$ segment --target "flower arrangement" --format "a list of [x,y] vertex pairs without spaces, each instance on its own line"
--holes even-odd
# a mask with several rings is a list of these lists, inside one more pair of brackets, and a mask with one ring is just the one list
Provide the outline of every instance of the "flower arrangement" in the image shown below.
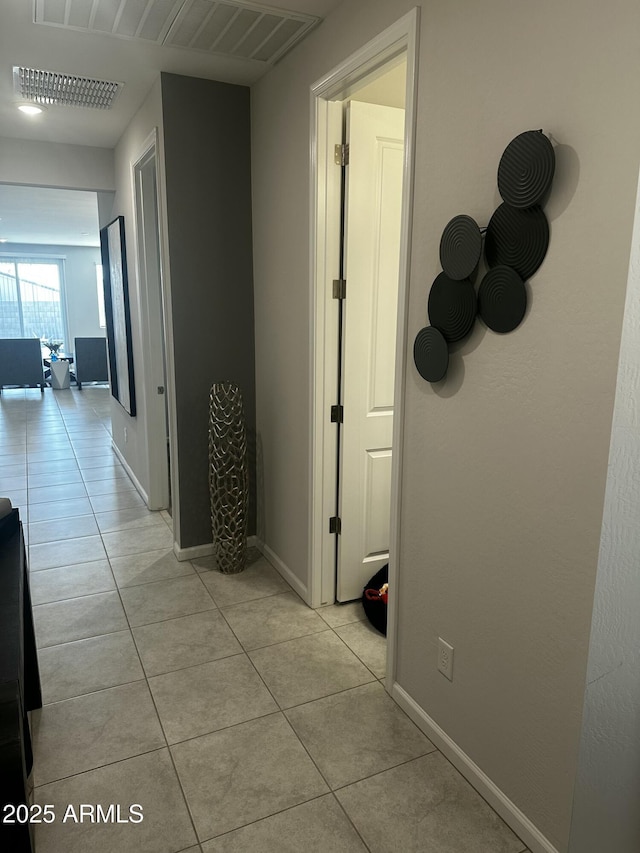
[[48,339],[43,337],[41,340],[42,345],[47,348],[52,356],[57,356],[64,343],[62,340],[52,339]]

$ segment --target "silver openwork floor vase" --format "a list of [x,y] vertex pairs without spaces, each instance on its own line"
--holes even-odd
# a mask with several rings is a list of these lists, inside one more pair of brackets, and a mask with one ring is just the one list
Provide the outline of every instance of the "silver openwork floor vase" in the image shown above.
[[244,569],[247,561],[248,481],[246,430],[242,394],[239,387],[229,382],[212,384],[210,395],[209,420],[209,480],[214,553],[219,570],[224,573],[238,573]]

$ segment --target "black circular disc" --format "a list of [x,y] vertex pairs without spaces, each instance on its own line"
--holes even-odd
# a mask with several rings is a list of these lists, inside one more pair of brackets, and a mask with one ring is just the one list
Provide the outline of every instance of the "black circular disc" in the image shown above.
[[510,266],[526,281],[538,270],[544,259],[549,245],[549,226],[543,210],[539,207],[534,207],[524,210],[518,210],[504,203],[499,206],[490,219],[485,237],[485,255],[487,263],[490,268],[500,265]]
[[516,271],[507,266],[496,266],[485,275],[480,285],[478,295],[478,312],[487,326],[495,332],[504,333],[512,331],[521,323],[525,313],[527,304],[527,295],[524,283]]
[[497,179],[499,192],[504,201],[513,207],[521,209],[529,208],[541,202],[550,188],[555,173],[555,153],[551,141],[540,131],[526,131],[513,139],[506,148],[499,163]]
[[475,271],[479,262],[482,250],[482,237],[480,229],[474,219],[466,215],[459,215],[450,220],[443,232],[440,244],[440,260],[444,271],[450,279],[459,280],[469,278]]
[[448,343],[459,341],[468,335],[472,330],[477,312],[477,299],[473,284],[469,280],[459,281],[453,280],[443,272],[438,275],[431,288],[428,299],[428,314],[430,324],[441,332]]
[[437,382],[444,378],[448,368],[449,356],[447,343],[444,337],[436,328],[430,326],[422,329],[418,332],[414,344],[414,360],[418,371],[425,380],[432,383]]

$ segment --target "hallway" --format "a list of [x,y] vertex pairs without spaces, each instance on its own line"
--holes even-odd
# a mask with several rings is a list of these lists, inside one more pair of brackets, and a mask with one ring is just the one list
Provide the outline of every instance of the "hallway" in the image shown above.
[[[33,715],[35,801],[54,806],[55,822],[36,826],[37,853],[300,853],[412,853],[526,853],[524,845],[384,691],[385,643],[363,620],[360,603],[309,609],[259,553],[242,575],[221,576],[210,557],[178,563],[167,513],[149,512],[111,449],[109,389],[86,386],[83,391],[9,390],[0,396],[0,492],[18,506],[29,546],[29,563],[44,707]],[[69,805],[119,806],[120,822],[62,821]]]

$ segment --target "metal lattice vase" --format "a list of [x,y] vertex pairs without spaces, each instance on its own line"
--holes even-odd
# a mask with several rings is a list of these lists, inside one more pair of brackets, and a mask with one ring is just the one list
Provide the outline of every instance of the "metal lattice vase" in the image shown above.
[[247,560],[248,486],[247,443],[243,401],[240,389],[231,382],[213,383],[210,393],[209,426],[209,478],[214,554],[219,570],[224,573],[239,573],[245,568]]

